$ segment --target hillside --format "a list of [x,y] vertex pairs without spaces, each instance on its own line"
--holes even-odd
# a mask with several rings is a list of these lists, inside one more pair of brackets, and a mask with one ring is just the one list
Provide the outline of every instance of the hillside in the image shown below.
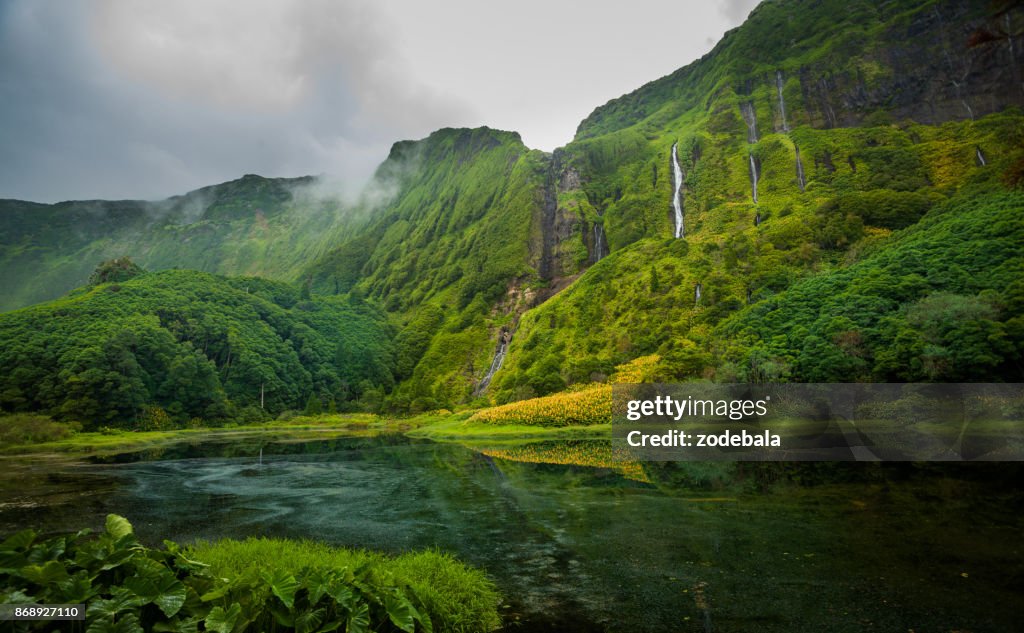
[[422,141],[397,143],[375,176],[376,187],[394,190],[392,201],[372,214],[370,221],[309,268],[314,291],[329,293],[351,291],[379,302],[404,326],[397,339],[398,377],[407,381],[390,400],[396,408],[432,409],[468,400],[487,375],[503,333],[513,328],[518,316],[564,285],[588,263],[588,253],[580,221],[556,206],[553,158],[525,147],[517,134],[482,128],[440,130]]
[[102,261],[128,255],[147,269],[188,268],[230,275],[258,275],[293,281],[308,259],[324,251],[335,231],[353,221],[336,197],[322,194],[318,181],[311,177],[291,179],[247,175],[235,181],[207,187],[162,201],[70,201],[49,205],[11,200],[0,200],[0,265],[5,273],[0,278],[0,310],[8,310],[55,298],[86,282],[93,269]]
[[365,302],[339,297],[307,299],[293,286],[254,278],[226,278],[202,272],[178,270],[147,273],[137,270],[83,287],[56,301],[0,314],[0,362],[6,370],[0,375],[0,407],[8,411],[40,411],[82,422],[89,428],[104,426],[153,430],[190,422],[256,421],[290,410],[339,408],[370,390],[393,387],[392,332],[383,314]]
[[[606,237],[609,253],[571,288],[524,318],[493,390],[499,401],[545,394],[569,384],[604,378],[617,363],[659,351],[666,359],[665,378],[768,379],[823,379],[824,375],[793,368],[806,343],[784,328],[746,328],[738,341],[729,340],[742,330],[717,325],[739,313],[757,315],[759,302],[774,306],[795,295],[776,296],[800,282],[812,287],[863,258],[897,256],[903,248],[899,231],[951,208],[967,209],[976,228],[1002,213],[1010,216],[1023,210],[1020,197],[982,197],[1019,183],[1024,157],[1024,89],[1013,81],[1023,62],[1015,37],[979,41],[977,34],[1002,32],[1023,21],[1020,8],[956,2],[896,3],[767,2],[700,61],[597,109],[579,128],[576,139],[558,153],[567,175],[579,185],[559,194]],[[903,317],[928,292],[979,293],[988,270],[1014,268],[1018,252],[1005,248],[965,266],[979,278],[974,283],[935,278],[885,309]],[[872,359],[856,359],[826,374],[830,380],[895,379],[893,373],[863,366]],[[1020,352],[992,343],[989,379],[1014,366]],[[800,294],[808,312],[824,317],[843,312],[827,295]],[[945,240],[941,223],[924,221],[912,232],[919,244]],[[904,372],[918,379],[975,376],[964,366],[957,370]],[[955,248],[970,254],[987,248],[982,233],[967,233]],[[848,315],[863,326],[884,315],[867,306]],[[852,269],[865,283],[879,272],[867,265]],[[1001,308],[984,312],[997,321],[1008,316]],[[954,66],[970,69],[965,79],[951,75]],[[1010,244],[1021,244],[1019,233],[1009,233]],[[680,226],[685,239],[672,239]],[[766,374],[758,363],[776,367]]]

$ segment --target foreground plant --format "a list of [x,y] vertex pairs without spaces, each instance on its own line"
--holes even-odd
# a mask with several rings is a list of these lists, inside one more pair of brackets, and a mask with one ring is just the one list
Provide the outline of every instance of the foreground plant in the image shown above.
[[[351,568],[326,569],[307,566],[295,573],[285,569],[251,569],[227,578],[217,576],[206,563],[191,559],[191,554],[171,541],[164,541],[165,549],[153,549],[140,544],[128,520],[114,514],[107,516],[105,532],[94,536],[88,531],[41,540],[31,529],[19,533],[0,543],[0,604],[85,604],[88,633],[181,632],[215,631],[219,633],[241,633],[246,631],[349,632],[378,631],[432,632],[435,627],[424,604],[412,587],[370,562]],[[16,631],[50,630],[54,623],[45,621],[12,622]]]

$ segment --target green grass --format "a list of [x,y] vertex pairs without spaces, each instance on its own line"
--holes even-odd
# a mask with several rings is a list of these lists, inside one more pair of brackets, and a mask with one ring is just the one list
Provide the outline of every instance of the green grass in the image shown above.
[[[411,587],[423,603],[437,632],[476,632],[493,630],[501,624],[497,610],[499,596],[492,581],[481,571],[465,565],[446,553],[430,551],[403,554],[394,558],[366,551],[332,547],[320,542],[259,538],[251,538],[243,541],[228,539],[210,543],[202,542],[191,546],[189,555],[210,565],[210,571],[218,576],[239,577],[251,572],[283,572],[298,575],[303,569],[324,570],[369,566],[371,579],[389,578]],[[253,596],[259,602],[269,596]]]

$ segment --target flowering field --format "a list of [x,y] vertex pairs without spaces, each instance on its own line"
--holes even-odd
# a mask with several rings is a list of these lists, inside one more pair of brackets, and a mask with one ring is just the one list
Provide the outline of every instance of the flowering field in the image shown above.
[[516,402],[483,410],[472,416],[469,420],[496,424],[516,424],[550,426],[590,425],[611,423],[612,388],[608,385],[597,385],[578,391],[562,392],[549,396]]

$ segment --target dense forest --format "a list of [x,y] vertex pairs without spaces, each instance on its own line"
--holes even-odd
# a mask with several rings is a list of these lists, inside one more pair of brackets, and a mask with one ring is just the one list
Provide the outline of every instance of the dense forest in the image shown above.
[[194,271],[174,270],[146,273],[125,258],[104,263],[93,275],[93,282],[60,300],[0,315],[0,361],[6,370],[0,376],[0,405],[7,411],[41,411],[63,419],[78,420],[88,428],[117,427],[149,430],[178,426],[266,420],[289,410],[318,412],[346,408],[359,398],[373,406],[394,383],[395,359],[392,328],[381,311],[357,297],[313,297],[296,286],[249,277],[228,278]]

